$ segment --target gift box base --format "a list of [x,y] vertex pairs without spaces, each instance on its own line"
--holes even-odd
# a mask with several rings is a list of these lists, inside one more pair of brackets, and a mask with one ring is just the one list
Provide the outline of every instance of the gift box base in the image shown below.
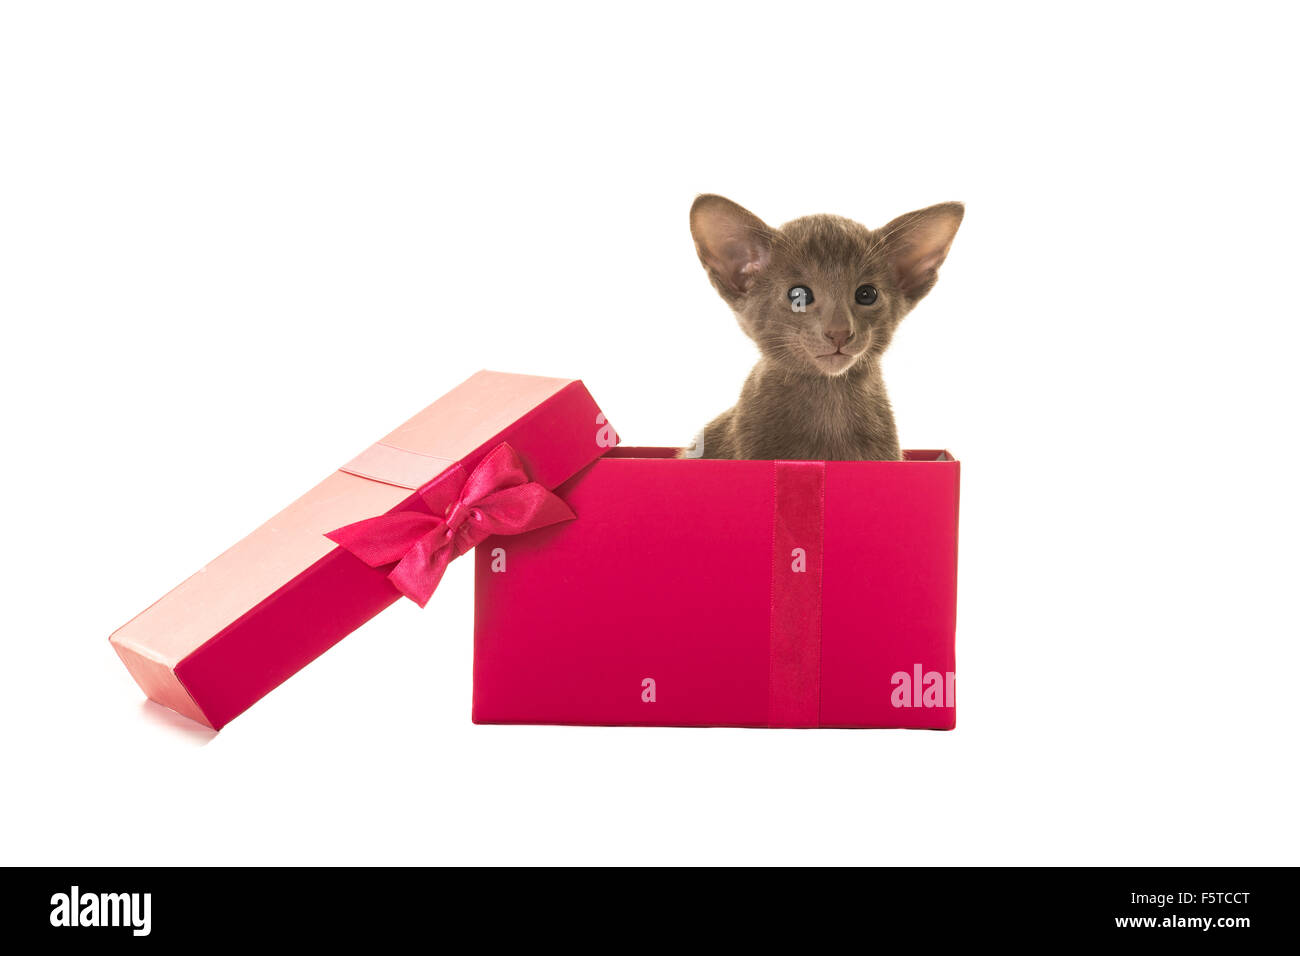
[[474,722],[628,726],[692,726],[952,729],[955,725],[955,610],[959,463],[944,451],[912,451],[903,462],[791,462],[676,460],[673,449],[621,448],[598,460],[559,489],[579,520],[514,538],[486,540],[476,555]]

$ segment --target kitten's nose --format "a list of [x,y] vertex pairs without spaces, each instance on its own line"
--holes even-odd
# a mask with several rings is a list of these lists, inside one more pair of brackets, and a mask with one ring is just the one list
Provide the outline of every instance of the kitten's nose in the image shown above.
[[847,328],[837,328],[823,332],[824,337],[833,343],[838,351],[854,336],[852,330]]

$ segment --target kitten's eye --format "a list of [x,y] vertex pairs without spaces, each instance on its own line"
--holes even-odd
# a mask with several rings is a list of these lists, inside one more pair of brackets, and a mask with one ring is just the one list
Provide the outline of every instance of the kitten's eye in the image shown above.
[[813,303],[814,299],[813,292],[808,286],[798,285],[788,289],[787,295],[794,309],[802,311],[802,308]]
[[876,302],[878,297],[878,292],[876,288],[870,285],[862,285],[855,291],[855,301],[861,305],[870,305]]

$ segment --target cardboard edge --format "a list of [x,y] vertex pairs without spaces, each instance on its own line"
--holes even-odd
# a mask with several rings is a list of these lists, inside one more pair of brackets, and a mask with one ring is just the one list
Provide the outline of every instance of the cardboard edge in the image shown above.
[[120,640],[114,635],[108,640],[131,676],[149,699],[194,721],[213,730],[219,729],[206,715],[177,675],[174,666],[147,654],[143,650]]

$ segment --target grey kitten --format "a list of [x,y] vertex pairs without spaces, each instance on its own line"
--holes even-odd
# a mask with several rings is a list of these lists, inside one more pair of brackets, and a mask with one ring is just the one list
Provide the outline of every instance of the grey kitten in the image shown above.
[[690,224],[698,255],[717,291],[732,308],[743,331],[757,344],[762,356],[744,383],[738,403],[707,425],[695,447],[682,453],[687,457],[746,459],[897,460],[902,458],[894,418],[880,370],[880,360],[902,318],[931,290],[965,212],[962,203],[943,203],[901,216],[876,231],[837,215],[804,216],[775,229],[723,196],[701,195],[691,207]]

